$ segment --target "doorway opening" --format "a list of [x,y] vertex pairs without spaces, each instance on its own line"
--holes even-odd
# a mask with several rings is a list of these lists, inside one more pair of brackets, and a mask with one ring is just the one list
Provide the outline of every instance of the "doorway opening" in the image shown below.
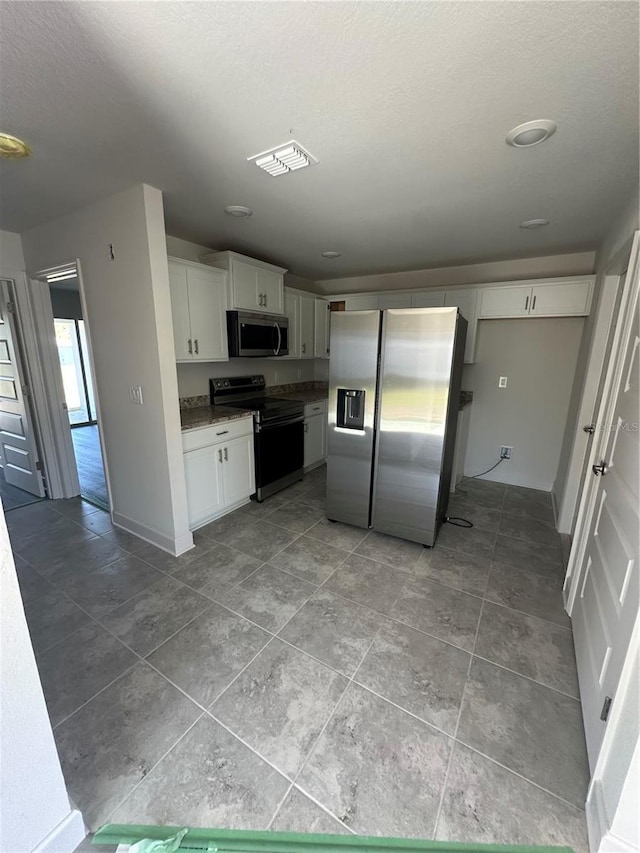
[[109,503],[100,438],[92,376],[90,349],[88,345],[85,322],[82,311],[77,272],[73,269],[64,278],[60,273],[54,281],[49,281],[54,320],[55,339],[62,376],[65,400],[82,497],[105,509],[109,509]]

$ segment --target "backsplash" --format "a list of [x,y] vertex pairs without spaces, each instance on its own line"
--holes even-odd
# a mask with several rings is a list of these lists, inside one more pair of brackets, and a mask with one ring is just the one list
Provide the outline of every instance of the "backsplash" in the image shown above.
[[[317,390],[328,391],[328,383],[323,381],[308,380],[306,381],[275,385],[267,385],[266,389],[266,393],[272,396],[276,396],[279,394],[287,394]],[[179,402],[180,409],[187,409],[210,405],[210,399],[208,393],[207,395],[197,395],[180,397]]]
[[[209,378],[214,377],[224,377],[263,374],[268,386],[310,381],[317,379],[329,379],[325,366],[329,363],[325,360],[307,360],[235,358],[227,362],[190,363],[181,363],[177,365],[178,390],[180,398],[207,395],[209,394]],[[320,375],[316,375],[316,370],[320,370]]]

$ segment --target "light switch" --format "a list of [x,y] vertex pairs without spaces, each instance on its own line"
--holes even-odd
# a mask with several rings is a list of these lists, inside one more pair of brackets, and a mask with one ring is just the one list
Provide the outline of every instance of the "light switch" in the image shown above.
[[507,386],[507,377],[502,375],[499,379],[499,383],[498,387],[501,388],[506,388]]
[[130,401],[135,404],[139,405],[143,405],[143,395],[141,386],[131,386],[130,389]]

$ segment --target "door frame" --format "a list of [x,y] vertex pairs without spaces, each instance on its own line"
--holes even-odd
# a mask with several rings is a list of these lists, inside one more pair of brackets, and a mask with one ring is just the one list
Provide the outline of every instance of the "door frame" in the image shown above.
[[613,327],[613,338],[608,359],[601,372],[604,378],[599,396],[595,403],[593,423],[597,426],[594,438],[585,457],[582,473],[583,479],[571,548],[563,590],[566,611],[571,617],[583,575],[581,569],[591,523],[596,504],[597,478],[587,476],[591,468],[602,456],[608,437],[607,430],[597,428],[610,422],[614,403],[612,390],[623,367],[623,355],[621,345],[632,318],[628,316],[628,309],[634,290],[638,288],[638,278],[640,271],[640,231],[636,231],[632,237],[614,257],[605,274],[620,277],[626,272],[624,287],[617,313],[612,319]]

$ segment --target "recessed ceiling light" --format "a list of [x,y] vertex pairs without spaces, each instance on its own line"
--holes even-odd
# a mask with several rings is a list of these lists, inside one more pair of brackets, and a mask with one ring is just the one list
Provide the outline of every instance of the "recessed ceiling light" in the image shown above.
[[551,120],[534,120],[520,125],[512,129],[506,136],[506,143],[513,147],[530,147],[546,140],[554,134],[557,129],[557,123]]
[[232,205],[225,207],[225,213],[229,216],[240,219],[248,218],[248,217],[252,216],[253,212],[250,208],[244,206],[236,205]]
[[326,251],[321,253],[321,256],[326,259],[335,259],[341,257],[341,253],[337,251]]
[[315,157],[295,140],[289,142],[248,158],[249,162],[253,161],[259,167],[273,176],[285,174],[317,163],[319,161]]
[[11,135],[0,132],[0,157],[8,159],[17,159],[26,157],[30,155],[31,150],[27,143],[20,139]]
[[533,219],[525,221],[520,224],[520,229],[533,230],[538,229],[549,225],[549,220],[544,218],[537,219]]

